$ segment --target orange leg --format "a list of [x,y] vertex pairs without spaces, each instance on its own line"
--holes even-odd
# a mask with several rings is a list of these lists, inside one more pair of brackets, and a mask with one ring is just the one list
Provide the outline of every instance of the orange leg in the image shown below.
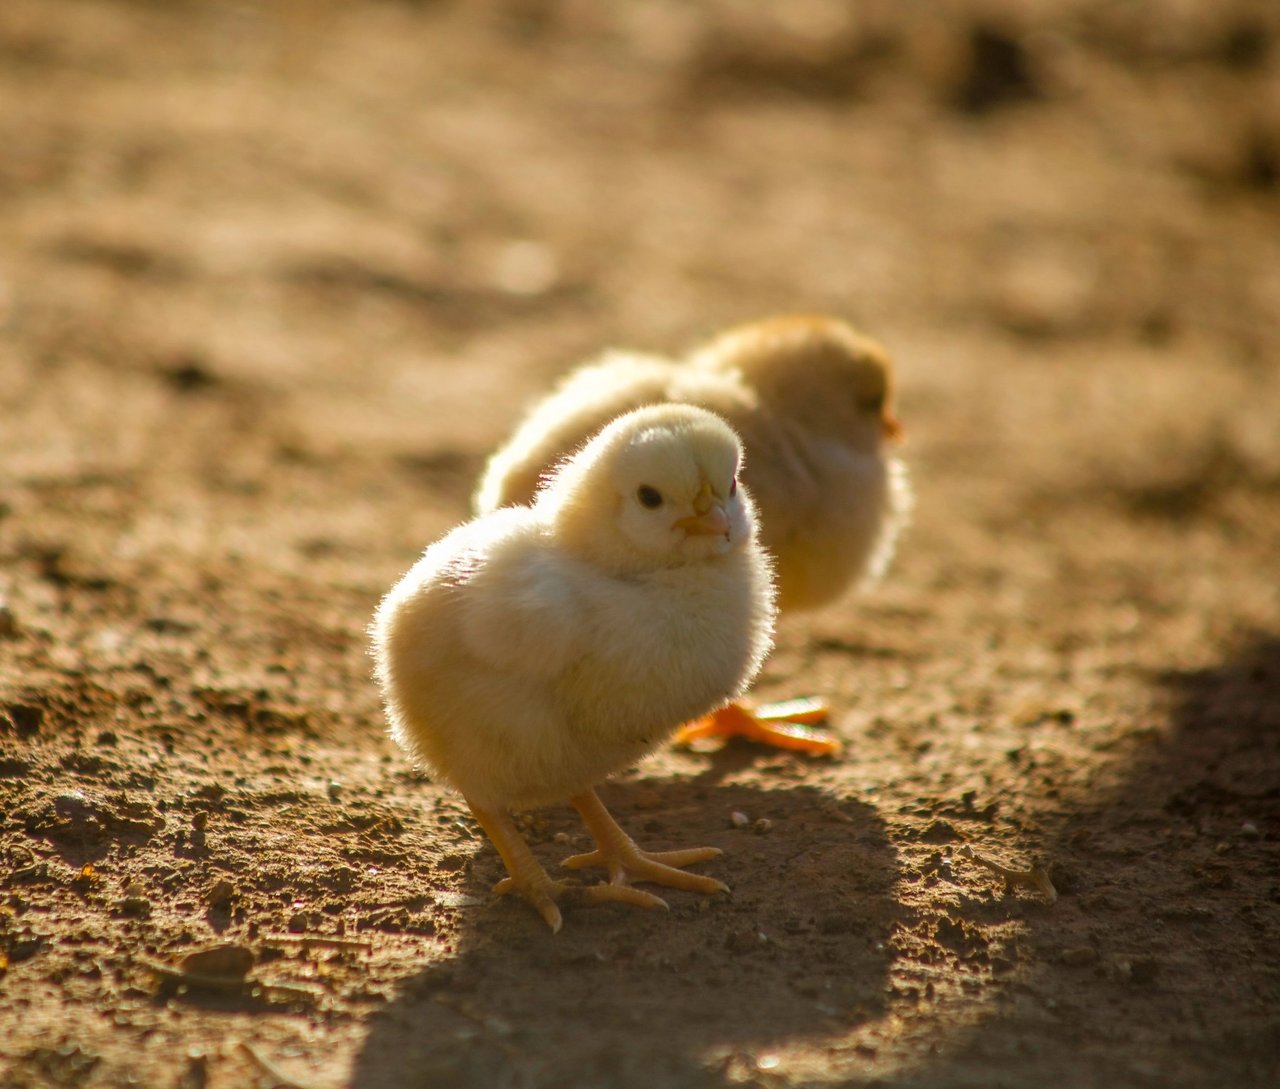
[[559,902],[591,905],[609,902],[622,902],[648,908],[664,908],[668,906],[661,899],[648,893],[621,885],[601,885],[584,888],[553,880],[533,855],[508,813],[504,809],[482,806],[466,798],[471,811],[494,844],[510,875],[496,884],[493,891],[500,894],[517,893],[527,900],[542,916],[554,933],[561,929],[562,919]]
[[596,843],[596,850],[565,859],[562,865],[575,869],[592,866],[605,866],[609,874],[609,888],[626,889],[630,880],[640,880],[675,888],[707,893],[730,891],[727,886],[715,879],[685,872],[682,867],[714,858],[723,853],[717,848],[708,847],[662,852],[643,852],[614,820],[592,789],[569,799],[571,804],[577,809]]
[[814,724],[827,720],[827,708],[823,700],[803,698],[755,707],[739,702],[732,703],[679,729],[672,740],[678,745],[687,745],[707,739],[725,739],[739,737],[780,748],[805,752],[811,755],[837,755],[842,747],[837,737],[828,731],[816,729]]

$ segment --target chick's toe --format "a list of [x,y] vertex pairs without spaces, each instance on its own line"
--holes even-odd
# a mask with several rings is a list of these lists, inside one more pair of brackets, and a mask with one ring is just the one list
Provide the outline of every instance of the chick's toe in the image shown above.
[[644,881],[669,887],[704,893],[729,892],[728,886],[713,878],[685,872],[682,867],[718,857],[722,853],[719,848],[709,847],[660,852],[644,852],[616,823],[593,790],[569,798],[582,817],[597,846],[596,850],[569,857],[561,864],[569,868],[605,867],[609,874],[609,885],[596,888],[625,889],[630,881]]

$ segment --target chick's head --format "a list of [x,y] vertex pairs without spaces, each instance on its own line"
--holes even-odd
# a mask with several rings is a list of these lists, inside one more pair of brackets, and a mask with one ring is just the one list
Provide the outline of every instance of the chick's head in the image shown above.
[[879,453],[886,441],[897,440],[902,428],[893,412],[893,372],[888,354],[878,342],[861,334],[845,322],[825,316],[796,315],[776,317],[733,328],[715,338],[695,356],[696,364],[722,371],[736,371],[759,394],[761,402],[773,412],[803,424],[807,429],[845,442],[869,454]]
[[737,482],[742,460],[741,444],[733,430],[713,413],[687,405],[665,404],[639,409],[614,419],[556,471],[537,502],[551,511],[557,537],[588,559],[609,570],[621,572],[676,566],[726,555],[747,543],[755,533],[755,521],[749,498]]

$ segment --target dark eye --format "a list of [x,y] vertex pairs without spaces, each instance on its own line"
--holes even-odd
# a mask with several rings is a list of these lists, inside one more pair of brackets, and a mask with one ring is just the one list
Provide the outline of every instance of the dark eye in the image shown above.
[[649,509],[656,509],[661,506],[663,502],[663,498],[660,492],[656,489],[647,485],[641,485],[636,492],[637,498],[641,505]]

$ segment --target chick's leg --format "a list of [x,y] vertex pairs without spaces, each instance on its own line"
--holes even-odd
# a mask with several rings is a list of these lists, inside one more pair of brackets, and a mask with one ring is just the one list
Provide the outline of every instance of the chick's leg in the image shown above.
[[827,720],[826,704],[817,699],[803,698],[754,707],[745,703],[735,702],[680,728],[672,738],[676,745],[687,745],[708,739],[740,737],[779,748],[805,752],[811,755],[836,755],[841,749],[841,742],[830,732],[815,728],[815,724]]
[[607,885],[583,888],[553,880],[535,858],[509,815],[504,809],[480,805],[470,799],[465,799],[474,816],[494,844],[510,876],[498,882],[493,890],[500,894],[518,893],[538,911],[554,933],[561,929],[562,915],[558,904],[562,901],[588,905],[609,902],[623,902],[647,908],[664,908],[668,906],[660,898],[636,889]]
[[609,873],[609,887],[625,888],[630,880],[641,880],[676,888],[708,893],[729,891],[727,886],[715,879],[685,872],[682,867],[719,856],[722,852],[717,848],[697,848],[664,852],[643,852],[614,820],[592,789],[568,799],[577,809],[598,847],[595,851],[573,856],[563,861],[564,866],[575,869],[593,866],[605,866]]

